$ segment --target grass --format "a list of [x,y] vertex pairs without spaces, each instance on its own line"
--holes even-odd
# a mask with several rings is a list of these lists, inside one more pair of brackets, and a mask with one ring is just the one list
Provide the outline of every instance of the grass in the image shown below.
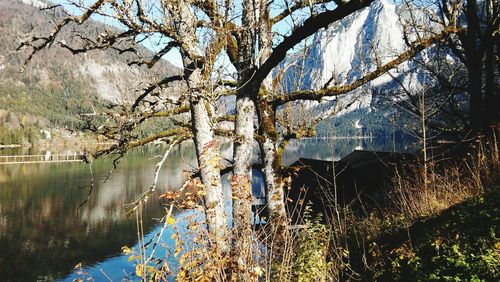
[[330,219],[331,240],[328,245],[329,271],[332,281],[350,281],[354,280],[371,281],[499,281],[500,247],[498,232],[500,197],[499,186],[500,166],[497,140],[493,134],[493,138],[475,141],[466,149],[453,154],[453,159],[443,162],[429,161],[426,166],[420,162],[408,164],[397,171],[392,183],[387,202],[380,207],[365,211],[361,214],[352,206],[341,206],[331,203],[335,207]]
[[[173,256],[178,259],[178,270],[171,269],[164,263],[153,265],[145,263],[137,263],[146,266],[135,272],[144,279],[166,279],[173,276],[180,281],[225,281],[231,278],[231,269],[245,266],[252,281],[463,281],[500,281],[500,243],[497,232],[499,221],[500,194],[499,187],[500,165],[496,139],[474,142],[462,155],[456,153],[453,161],[420,163],[412,163],[400,168],[393,180],[385,205],[375,205],[370,209],[363,209],[362,213],[354,207],[331,203],[333,212],[327,220],[314,216],[306,204],[303,215],[286,233],[286,237],[277,243],[267,227],[255,231],[253,246],[254,260],[251,265],[242,266],[231,256],[218,256],[219,252],[211,251],[202,223],[189,221],[188,228],[192,240],[175,236],[176,244]],[[138,255],[144,261],[143,255]]]
[[496,138],[472,142],[466,149],[452,153],[453,158],[442,162],[435,161],[408,163],[397,171],[384,204],[363,206],[363,212],[359,212],[359,208],[330,203],[334,210],[327,220],[315,217],[306,205],[304,213],[286,240],[287,255],[283,257],[274,256],[272,252],[267,254],[264,263],[268,273],[260,279],[267,281],[499,281],[500,245],[497,232],[499,220],[500,194],[498,190],[500,171],[499,153]]

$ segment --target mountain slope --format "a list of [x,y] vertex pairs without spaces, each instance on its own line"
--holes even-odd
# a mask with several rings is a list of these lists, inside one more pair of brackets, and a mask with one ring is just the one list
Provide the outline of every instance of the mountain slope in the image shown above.
[[[42,129],[59,127],[76,128],[79,113],[89,112],[108,104],[129,104],[145,84],[156,81],[160,77],[180,72],[178,68],[163,60],[151,69],[127,65],[127,61],[133,58],[114,50],[93,51],[80,55],[74,55],[56,44],[36,55],[23,72],[19,72],[27,53],[15,51],[22,39],[28,35],[47,35],[56,21],[65,15],[61,8],[55,12],[39,10],[46,3],[41,0],[5,0],[0,3],[0,143],[10,143],[1,140],[2,132],[19,130],[31,127]],[[68,42],[74,42],[79,39],[75,34],[93,34],[114,28],[98,22],[92,21],[80,26],[76,25],[62,33],[59,39]],[[143,54],[148,55],[148,50],[142,47]],[[8,140],[12,141],[27,141],[25,140]]]
[[[328,86],[343,83],[350,83],[359,78],[364,74],[377,68],[376,60],[384,63],[392,59],[405,48],[402,30],[399,23],[395,5],[385,0],[374,1],[371,6],[320,32],[315,36],[313,47],[306,61],[306,65],[312,69],[305,76],[305,87],[319,89],[328,83]],[[378,79],[373,84],[383,83],[387,79]],[[333,81],[328,82],[333,75]]]
[[[379,0],[374,2],[368,7],[355,13],[341,21],[334,24],[316,34],[313,39],[309,49],[302,60],[293,60],[287,72],[284,82],[288,91],[298,89],[320,89],[327,86],[344,85],[351,83],[393,59],[408,47],[403,39],[403,30],[400,21],[400,17],[404,12],[398,5],[387,0]],[[337,105],[349,105],[348,109],[340,109],[334,120],[339,125],[350,128],[341,134],[359,134],[356,127],[380,127],[388,123],[379,123],[391,115],[391,111],[378,110],[381,100],[381,94],[398,88],[399,84],[392,77],[396,77],[402,84],[418,89],[425,79],[420,70],[415,71],[415,64],[409,60],[389,72],[392,75],[386,74],[347,94],[338,99],[326,99],[320,104],[316,102],[303,102],[312,112],[321,113]],[[318,133],[324,134],[326,125],[322,124]],[[417,56],[427,56],[425,51]],[[409,68],[414,71],[408,72]]]

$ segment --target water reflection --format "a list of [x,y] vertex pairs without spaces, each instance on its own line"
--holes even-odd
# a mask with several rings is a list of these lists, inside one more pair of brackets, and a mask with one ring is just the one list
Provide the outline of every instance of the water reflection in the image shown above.
[[391,138],[377,138],[379,139],[371,138],[312,138],[308,139],[292,140],[287,146],[283,156],[283,161],[286,166],[291,164],[300,158],[307,158],[325,160],[338,160],[355,150],[369,150],[380,151],[403,152],[409,152],[414,150],[414,146],[409,142],[394,143]]
[[[91,181],[89,166],[81,163],[9,165],[0,165],[0,280],[13,281],[50,280],[64,278],[71,281],[74,277],[73,266],[79,262],[94,267],[86,268],[98,281],[105,280],[100,268],[117,281],[129,274],[133,267],[120,252],[122,245],[134,245],[137,240],[135,228],[135,218],[126,218],[124,205],[133,201],[135,197],[150,186],[153,180],[154,168],[164,149],[160,146],[140,149],[129,153],[105,181],[112,168],[112,159],[96,160],[92,165],[94,180],[93,192],[88,202],[79,209],[77,208],[87,197]],[[158,219],[165,212],[158,201],[158,193],[178,188],[184,181],[183,170],[193,170],[196,166],[195,151],[192,143],[186,142],[172,150],[161,172],[157,193],[148,204],[144,216],[144,228],[148,236],[153,236],[158,228]],[[308,139],[290,142],[284,155],[285,164],[290,164],[300,157],[324,159],[340,158],[359,146],[367,149],[388,150],[392,145],[370,139]],[[222,145],[222,156],[227,159],[231,158],[232,146],[229,142]],[[170,234],[166,232],[163,241],[169,244]],[[229,184],[225,176],[226,190]]]
[[[137,150],[127,155],[105,183],[104,180],[112,167],[111,159],[97,160],[92,165],[95,185],[89,201],[79,209],[77,208],[87,197],[91,181],[89,166],[81,163],[7,165],[0,166],[0,274],[1,280],[50,280],[68,275],[76,263],[92,264],[119,253],[123,245],[133,245],[136,239],[135,220],[125,216],[126,212],[123,206],[133,201],[137,195],[152,184],[154,169],[158,155],[162,153],[162,148],[150,148],[146,150]],[[177,188],[184,179],[180,171],[191,169],[194,163],[194,152],[191,144],[186,143],[173,150],[162,171],[159,183],[159,191]],[[156,226],[157,220],[164,212],[155,195],[145,210],[144,223],[147,233]]]

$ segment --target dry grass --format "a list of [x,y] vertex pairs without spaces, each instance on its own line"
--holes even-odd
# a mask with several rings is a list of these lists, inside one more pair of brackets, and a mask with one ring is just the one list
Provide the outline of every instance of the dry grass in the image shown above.
[[418,218],[435,215],[452,206],[462,202],[466,199],[480,195],[497,181],[500,174],[499,157],[498,147],[495,139],[488,141],[479,139],[471,145],[470,149],[462,159],[457,161],[448,161],[444,164],[434,161],[428,162],[426,172],[423,164],[413,164],[399,171],[393,181],[393,190],[391,196],[391,203],[395,209],[389,212],[404,216],[410,224]]
[[328,221],[328,227],[331,231],[329,246],[329,279],[333,281],[348,281],[361,279],[362,273],[371,267],[366,259],[371,253],[372,242],[376,241],[379,237],[396,230],[406,229],[419,219],[438,215],[445,210],[470,198],[479,196],[499,183],[500,177],[500,157],[496,135],[492,134],[492,138],[484,139],[479,139],[469,145],[463,156],[456,155],[454,160],[439,161],[431,160],[425,166],[423,162],[411,163],[399,168],[393,180],[388,202],[381,208],[365,211],[366,216],[360,216],[351,206],[341,206],[334,202],[329,203],[332,208]]
[[[398,169],[393,180],[387,203],[380,208],[364,209],[363,203],[355,203],[363,206],[363,216],[352,207],[339,205],[335,200],[334,188],[324,187],[325,203],[330,209],[328,218],[320,220],[310,214],[307,206],[297,206],[295,211],[302,214],[290,229],[284,241],[278,243],[273,241],[274,236],[265,229],[259,231],[260,245],[259,264],[263,266],[264,274],[259,280],[266,281],[350,281],[363,279],[363,272],[369,270],[373,244],[379,237],[396,230],[405,229],[419,219],[440,214],[443,211],[472,197],[479,196],[498,182],[500,174],[500,158],[497,141],[494,135],[491,139],[474,141],[462,156],[453,160],[439,161],[430,161],[425,165],[421,162],[409,163]],[[279,252],[268,246],[275,246],[280,245]],[[295,199],[298,203],[301,199]]]
[[394,181],[394,190],[391,194],[391,201],[395,209],[390,212],[400,214],[411,223],[413,221],[419,218],[434,215],[451,206],[464,201],[466,199],[481,194],[483,190],[481,186],[477,185],[473,178],[468,177],[464,177],[460,167],[455,165],[442,172],[428,171],[426,177],[420,166],[413,166],[408,172],[398,173]]
[[[295,211],[302,214],[296,222],[288,228],[284,238],[271,233],[271,222],[255,230],[253,244],[254,264],[248,267],[254,281],[343,281],[362,280],[364,271],[371,267],[369,262],[374,242],[381,236],[392,230],[406,228],[420,218],[437,215],[447,208],[479,195],[498,182],[500,174],[500,157],[496,138],[494,134],[491,139],[478,141],[458,160],[442,162],[430,161],[425,165],[420,162],[405,165],[398,170],[393,180],[389,200],[383,207],[370,210],[363,209],[363,216],[351,206],[342,206],[336,202],[334,188],[324,187],[325,205],[330,207],[329,217],[322,219],[315,217],[305,205],[297,205]],[[199,224],[194,227],[192,236],[201,242],[195,242],[195,247],[186,248],[186,242],[176,241],[176,246],[184,251],[179,256],[180,262],[176,277],[179,281],[186,281],[200,277],[215,281],[226,281],[230,276],[224,270],[235,266],[234,258],[215,256],[203,239],[207,236],[198,232],[203,229]],[[160,278],[172,275],[167,269],[153,269],[151,273]]]

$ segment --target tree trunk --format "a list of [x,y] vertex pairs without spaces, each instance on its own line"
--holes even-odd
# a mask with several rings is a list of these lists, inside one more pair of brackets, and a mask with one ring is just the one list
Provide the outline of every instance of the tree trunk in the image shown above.
[[265,102],[261,101],[259,109],[260,127],[259,132],[263,138],[259,142],[265,180],[265,184],[267,199],[267,207],[269,216],[268,221],[271,227],[272,242],[275,258],[280,258],[283,251],[284,241],[286,237],[287,227],[287,216],[285,206],[281,157],[281,152],[277,152],[278,133],[275,124],[275,114],[273,109]]
[[[177,5],[179,16],[181,20],[177,23],[177,32],[183,39],[185,45],[181,51],[188,88],[191,91],[189,99],[191,111],[191,118],[193,137],[195,145],[200,177],[205,189],[204,204],[206,220],[210,243],[214,251],[224,254],[229,253],[229,234],[227,216],[225,212],[225,204],[220,174],[219,159],[220,161],[220,149],[214,137],[214,133],[207,107],[208,87],[204,83],[203,68],[201,63],[196,61],[202,57],[199,51],[196,30],[197,20],[190,6],[189,2],[179,1]],[[211,68],[205,64],[204,69],[205,73],[211,73],[205,68]]]
[[238,55],[236,67],[238,71],[238,83],[241,88],[237,91],[234,151],[234,161],[233,178],[231,182],[233,202],[233,226],[232,230],[233,246],[232,252],[236,262],[236,267],[233,273],[233,279],[244,281],[255,280],[255,276],[249,275],[253,266],[252,245],[252,201],[251,170],[253,159],[253,146],[255,106],[253,101],[250,96],[252,92],[250,87],[246,84],[253,74],[254,66],[255,34],[255,8],[252,0],[244,0],[243,4],[242,25],[246,27],[240,34],[240,39],[238,51]]
[[464,12],[467,23],[467,31],[466,36],[463,37],[462,43],[466,59],[466,63],[468,74],[468,89],[470,108],[470,127],[473,134],[476,135],[480,133],[483,129],[483,100],[484,98],[482,89],[483,75],[482,71],[484,55],[484,51],[481,48],[481,44],[485,43],[480,41],[481,33],[481,25],[478,16],[478,8],[476,0],[465,1],[465,8]]
[[[278,135],[275,124],[275,112],[266,101],[266,97],[272,87],[270,77],[267,77],[263,84],[264,89],[261,95],[257,95],[260,104],[259,111],[260,125],[259,132],[263,138],[259,143],[264,174],[267,199],[267,206],[269,217],[268,221],[271,225],[271,230],[273,238],[273,242],[278,246],[283,246],[283,240],[285,236],[287,222],[287,218],[284,200],[282,165],[280,158],[280,154],[277,150]],[[269,16],[269,2],[265,1],[260,1],[259,30],[259,40],[260,52],[259,54],[260,64],[264,63],[272,52],[271,28]]]
[[[484,106],[486,114],[485,122],[484,126],[487,130],[490,125],[491,125],[500,121],[500,119],[498,111],[498,107],[500,100],[498,96],[500,94],[495,92],[495,36],[491,34],[486,34],[484,39],[485,49],[485,91]],[[495,8],[493,1],[488,0],[486,1],[487,5],[486,7],[487,11],[487,24],[488,22],[487,30],[494,30],[493,21]]]
[[[287,218],[285,209],[284,200],[283,180],[281,175],[277,175],[275,167],[276,157],[277,153],[275,148],[276,144],[271,138],[265,137],[261,145],[261,153],[263,157],[263,168],[266,186],[266,191],[268,198],[269,221],[274,229],[283,231],[283,230],[287,223],[286,218]],[[279,237],[283,237],[278,234],[275,234]]]
[[[197,92],[191,93],[190,102],[193,134],[201,180],[204,185],[205,191],[204,203],[207,226],[209,233],[209,239],[215,249],[223,254],[229,253],[229,242],[227,218],[225,211],[225,204],[221,180],[219,162],[220,158],[220,149],[214,137],[213,129],[207,109],[207,102],[205,96]],[[196,70],[190,77],[191,84],[197,84],[194,80],[198,79],[198,74],[201,70]]]
[[253,121],[255,109],[253,101],[247,96],[238,97],[236,107],[237,111],[235,129],[235,134],[236,138],[234,146],[234,166],[232,182],[233,204],[233,251],[236,257],[240,274],[245,275],[239,279],[248,279],[245,274],[253,263],[252,260],[252,229],[251,225],[252,221],[252,199],[251,172],[253,152],[252,148],[254,131],[253,126]]
[[[487,47],[485,59],[485,93],[484,104],[485,112],[486,116],[484,120],[484,127],[487,128],[494,123],[499,121],[498,111],[499,93],[495,93],[495,79],[494,56],[494,46],[493,42],[488,42]],[[490,40],[493,41],[493,39]]]
[[483,128],[483,124],[482,120],[484,115],[483,111],[482,78],[481,58],[475,58],[480,61],[478,61],[471,59],[469,63],[468,70],[468,81],[469,79],[468,91],[470,102],[470,127],[473,134],[479,133]]

